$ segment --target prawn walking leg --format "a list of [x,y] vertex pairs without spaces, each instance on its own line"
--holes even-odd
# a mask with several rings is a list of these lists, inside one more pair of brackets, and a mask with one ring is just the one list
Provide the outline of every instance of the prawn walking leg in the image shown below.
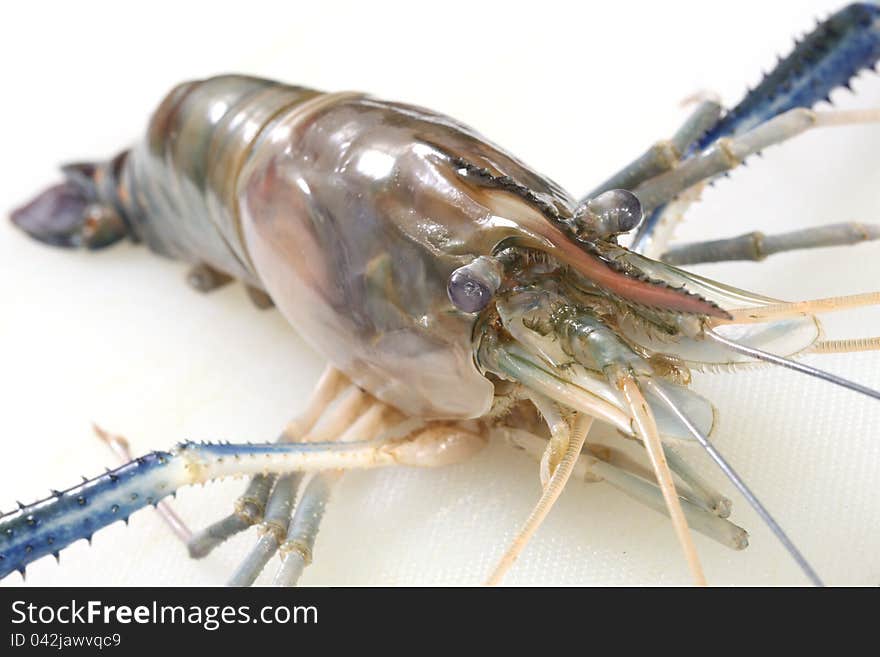
[[773,254],[796,250],[857,244],[880,239],[880,225],[848,222],[810,228],[774,235],[766,235],[758,230],[731,238],[691,243],[674,246],[660,256],[660,260],[676,266],[737,260],[752,261],[760,261]]
[[[669,512],[660,488],[656,482],[583,451],[577,459],[572,476],[576,479],[589,482],[604,481],[636,501],[668,517]],[[707,508],[697,500],[689,496],[681,498],[681,504],[689,526],[696,531],[731,549],[742,550],[748,546],[748,535],[745,530]],[[523,449],[539,461],[546,450],[546,440],[528,432],[514,429],[506,432],[506,438],[514,445]]]
[[[265,518],[259,529],[259,539],[230,580],[229,586],[247,586],[252,584],[260,574],[270,559],[279,549],[285,541],[294,511],[294,501],[303,476],[300,473],[279,478],[268,504]],[[342,442],[356,440],[374,440],[380,437],[388,430],[404,419],[400,413],[383,404],[375,402],[340,436],[336,434],[330,440]],[[318,523],[313,527],[317,533]]]
[[[261,474],[252,478],[245,491],[236,501],[233,513],[216,522],[194,535],[187,543],[190,556],[197,558],[203,557],[232,536],[259,522],[262,518],[271,492],[275,483],[275,477]],[[334,368],[328,368],[322,376],[304,413],[298,418],[289,423],[279,438],[279,442],[288,442],[310,431],[326,409],[339,395],[348,384],[347,378]]]
[[646,213],[670,201],[682,192],[697,184],[715,177],[738,166],[749,156],[757,153],[772,145],[782,143],[814,127],[837,126],[873,122],[880,122],[880,110],[863,110],[818,112],[803,108],[797,108],[779,115],[741,135],[719,140],[703,152],[685,161],[676,168],[644,182],[633,191],[639,199]]
[[290,517],[294,507],[296,496],[302,477],[301,472],[277,477],[274,487],[267,503],[263,522],[260,527],[260,534],[258,540],[233,574],[228,582],[229,586],[250,586],[277,550],[286,532]]
[[590,192],[581,202],[611,189],[635,189],[643,182],[659,175],[673,168],[701,136],[718,122],[722,107],[716,100],[708,99],[700,102],[677,131],[672,138],[655,143],[644,153]]
[[306,486],[291,522],[284,541],[279,549],[282,556],[282,563],[273,580],[275,586],[296,586],[305,568],[312,562],[314,546],[320,524],[334,487],[342,475],[342,470],[333,470],[314,474]]

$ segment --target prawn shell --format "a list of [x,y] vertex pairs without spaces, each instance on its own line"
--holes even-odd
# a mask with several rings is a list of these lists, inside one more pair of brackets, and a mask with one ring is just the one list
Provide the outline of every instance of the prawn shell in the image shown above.
[[456,310],[448,298],[447,283],[452,271],[510,238],[540,239],[515,220],[524,215],[547,220],[524,200],[483,187],[461,175],[454,162],[465,159],[522,182],[564,209],[574,202],[561,189],[464,126],[429,110],[358,96],[343,95],[314,100],[312,106],[283,116],[267,131],[239,177],[238,198],[244,242],[256,275],[286,318],[311,345],[368,392],[414,417],[460,419],[483,417],[490,410],[495,386],[479,372],[474,359],[473,338],[476,316]]

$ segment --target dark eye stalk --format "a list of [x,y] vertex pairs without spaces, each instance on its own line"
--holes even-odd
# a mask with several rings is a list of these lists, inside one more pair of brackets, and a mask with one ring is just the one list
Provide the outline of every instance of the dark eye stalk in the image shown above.
[[608,239],[617,235],[628,232],[636,228],[642,220],[643,216],[642,206],[637,196],[631,192],[623,189],[614,189],[602,193],[595,197],[584,202],[576,209],[573,219],[574,229],[578,236],[584,238],[593,238]]
[[478,313],[488,305],[501,285],[503,267],[495,258],[480,256],[468,264],[453,271],[449,278],[447,289],[449,299],[458,310],[468,313]]

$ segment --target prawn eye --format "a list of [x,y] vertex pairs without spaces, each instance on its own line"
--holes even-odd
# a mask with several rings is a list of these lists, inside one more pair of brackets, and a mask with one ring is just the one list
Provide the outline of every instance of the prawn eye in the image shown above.
[[606,238],[633,230],[641,222],[643,215],[641,204],[637,196],[628,190],[620,189],[614,189],[605,192],[581,204],[577,209],[574,215],[574,226],[579,236],[587,236],[591,235]]
[[500,286],[502,268],[499,262],[493,258],[481,256],[470,263],[453,271],[449,278],[447,288],[449,299],[458,310],[468,313],[477,313],[487,306]]

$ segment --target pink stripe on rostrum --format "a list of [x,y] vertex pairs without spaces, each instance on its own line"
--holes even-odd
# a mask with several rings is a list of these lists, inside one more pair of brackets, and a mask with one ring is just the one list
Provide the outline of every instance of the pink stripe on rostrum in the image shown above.
[[619,297],[645,306],[730,320],[730,315],[715,304],[687,291],[632,277],[613,269],[596,256],[586,252],[557,228],[542,221],[542,224],[529,226],[537,231],[552,244],[549,251],[558,258],[601,287]]
[[633,302],[652,307],[725,319],[729,319],[730,315],[721,308],[697,295],[682,290],[643,280],[637,279],[614,270],[593,255],[581,252],[580,257],[575,261],[569,263],[581,273],[616,295]]

